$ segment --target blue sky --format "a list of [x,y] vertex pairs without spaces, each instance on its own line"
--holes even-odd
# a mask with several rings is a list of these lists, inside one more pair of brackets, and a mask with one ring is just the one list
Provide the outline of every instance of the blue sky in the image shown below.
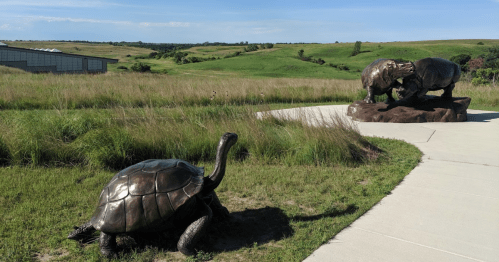
[[0,0],[0,40],[77,40],[100,41],[137,41],[159,43],[184,43],[223,42],[231,43],[245,41],[252,43],[271,42],[312,42],[323,43],[364,41],[377,42],[460,39],[499,39],[499,0],[377,0],[325,1],[303,0],[299,1],[289,0],[208,1],[192,0],[173,1],[91,0],[67,0],[63,1],[47,0]]

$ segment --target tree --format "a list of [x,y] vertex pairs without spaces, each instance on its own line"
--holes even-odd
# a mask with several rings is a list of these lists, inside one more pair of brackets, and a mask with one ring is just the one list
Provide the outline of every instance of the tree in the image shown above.
[[179,52],[175,52],[173,56],[173,58],[174,62],[178,64],[181,63],[182,63],[182,59],[189,54],[185,53]]
[[304,51],[303,49],[302,49],[298,51],[298,55],[301,59],[303,57]]
[[351,56],[354,56],[360,53],[361,45],[362,42],[360,41],[356,41],[354,47],[353,52],[352,50]]
[[484,63],[484,59],[480,57],[478,58],[469,60],[468,65],[470,71],[476,71],[478,69],[482,68]]
[[139,63],[134,63],[130,68],[132,71],[137,72],[143,72],[150,71],[151,67],[148,65],[141,62],[137,62]]
[[485,55],[484,60],[484,67],[487,68],[499,69],[499,46],[495,46],[488,49],[488,51],[489,53]]
[[243,50],[246,52],[257,51],[259,49],[257,44],[250,44],[247,46],[248,47]]

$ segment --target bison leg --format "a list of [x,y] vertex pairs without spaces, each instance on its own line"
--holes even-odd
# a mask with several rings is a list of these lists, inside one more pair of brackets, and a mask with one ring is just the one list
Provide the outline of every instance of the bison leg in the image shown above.
[[374,96],[373,88],[369,86],[367,88],[366,86],[367,93],[367,95],[364,99],[365,102],[368,103],[375,103]]
[[428,89],[426,88],[424,88],[422,89],[417,92],[417,96],[419,100],[423,101],[425,98],[428,91]]
[[199,218],[189,225],[185,231],[181,236],[177,245],[178,250],[185,255],[189,256],[197,254],[194,248],[195,245],[205,233],[205,232],[211,221],[212,217],[212,212],[211,210],[202,199],[198,199],[198,207],[201,214]]
[[455,86],[455,83],[451,83],[450,85],[445,88],[444,89],[444,93],[440,96],[443,98],[452,98],[452,92]]
[[106,234],[108,233],[101,232],[99,241],[100,249],[101,253],[108,258],[116,257],[117,256],[116,249],[117,244],[116,243],[116,235],[112,234]]

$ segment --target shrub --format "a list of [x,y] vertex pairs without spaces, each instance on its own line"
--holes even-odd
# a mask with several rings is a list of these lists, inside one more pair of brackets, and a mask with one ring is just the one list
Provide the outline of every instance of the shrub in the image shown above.
[[469,70],[471,71],[475,71],[477,69],[482,68],[484,63],[484,59],[480,57],[478,58],[469,60],[468,65]]
[[496,47],[489,48],[488,51],[489,53],[485,55],[484,59],[485,59],[484,63],[484,67],[488,68],[499,69],[499,46],[494,46]]
[[482,42],[478,42],[477,45],[484,45],[484,43]]
[[347,65],[341,64],[336,67],[340,70],[344,70],[348,71],[349,69],[349,67]]
[[476,86],[481,85],[485,85],[489,84],[489,81],[480,77],[476,77],[474,78],[473,78],[471,82],[472,84],[472,85]]
[[145,72],[150,71],[151,67],[148,65],[144,63],[140,62],[136,63],[134,63],[130,68],[132,71],[137,72]]
[[303,57],[304,51],[303,49],[302,49],[298,51],[298,55],[301,59]]
[[188,55],[187,53],[177,52],[176,51],[173,55],[173,59],[175,63],[180,64],[181,64],[184,57]]
[[313,62],[318,64],[321,65],[325,63],[325,61],[320,58],[316,59],[313,59]]
[[471,56],[466,54],[461,54],[454,56],[450,58],[450,62],[451,61],[461,66],[465,65],[471,58]]
[[117,69],[129,70],[128,69],[128,68],[124,66],[118,66]]
[[235,53],[224,56],[224,58],[230,58],[235,57],[240,55],[242,53],[240,51],[236,51]]
[[495,85],[495,83],[496,79],[499,74],[499,69],[485,68],[481,68],[483,69],[478,69],[473,73],[474,77],[472,80],[472,84],[475,85],[483,85],[487,84],[491,82]]
[[261,44],[260,47],[262,49],[269,49],[273,48],[273,44],[271,43],[264,43],[266,44]]
[[246,52],[257,51],[259,49],[257,45],[258,44],[250,44],[243,50]]
[[305,61],[311,61],[312,59],[312,57],[310,56],[306,57],[304,56],[300,58],[302,59],[300,60]]
[[354,56],[360,53],[361,45],[362,42],[360,41],[356,41],[354,47],[353,52],[352,50],[351,56]]

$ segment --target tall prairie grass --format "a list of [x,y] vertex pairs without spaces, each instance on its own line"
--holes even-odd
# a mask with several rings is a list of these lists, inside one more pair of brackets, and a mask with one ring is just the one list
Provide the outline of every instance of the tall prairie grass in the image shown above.
[[179,107],[172,109],[147,107],[136,109],[119,108],[104,110],[48,110],[6,111],[1,114],[0,128],[5,131],[0,136],[0,160],[3,164],[46,166],[93,166],[119,169],[146,159],[157,158],[178,158],[193,162],[214,160],[217,142],[221,134],[228,131],[238,133],[241,138],[231,151],[231,158],[237,160],[252,160],[261,163],[283,163],[289,165],[354,165],[367,159],[365,148],[369,146],[366,140],[360,136],[354,125],[338,117],[333,125],[325,125],[321,127],[311,127],[299,121],[287,121],[268,116],[261,120],[257,119],[252,107],[220,106],[211,107]]
[[153,107],[166,106],[170,107],[175,106],[239,104],[253,104],[279,102],[322,102],[337,101],[350,102],[361,97],[359,83],[354,81],[313,79],[265,79],[200,77],[192,76],[171,76],[159,74],[124,73],[111,73],[96,75],[63,75],[41,74],[8,73],[0,75],[0,109],[66,109],[89,108],[134,107],[148,106]]
[[[362,87],[360,80],[281,78],[267,79],[214,77],[205,77],[182,75],[171,76],[162,74],[120,73],[111,73],[96,75],[70,75],[30,74],[15,70],[0,68],[0,109],[71,109],[94,108],[135,107],[171,107],[182,106],[233,105],[279,103],[322,102],[341,102],[348,103],[365,98],[366,92]],[[471,107],[478,106],[486,106],[493,107],[499,105],[499,88],[492,86],[474,86],[466,82],[458,82],[454,92],[454,96],[468,96],[472,98]],[[376,99],[381,102],[386,98],[381,96]]]

